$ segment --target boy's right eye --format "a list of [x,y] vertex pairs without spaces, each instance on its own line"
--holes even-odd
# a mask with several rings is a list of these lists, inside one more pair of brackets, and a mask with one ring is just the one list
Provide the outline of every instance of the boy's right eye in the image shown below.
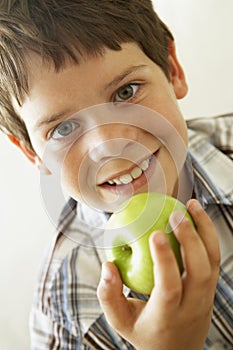
[[81,125],[76,121],[69,120],[63,122],[53,129],[52,134],[51,132],[50,138],[54,139],[55,140],[63,139],[67,137],[77,129]]

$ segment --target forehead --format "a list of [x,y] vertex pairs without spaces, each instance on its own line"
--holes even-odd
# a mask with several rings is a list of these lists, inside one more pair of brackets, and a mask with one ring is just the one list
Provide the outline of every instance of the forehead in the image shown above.
[[149,64],[151,64],[150,60],[136,44],[133,43],[123,44],[121,51],[114,51],[109,49],[105,49],[102,55],[94,56],[82,56],[78,64],[71,63],[67,62],[65,66],[57,72],[54,66],[51,62],[43,61],[41,57],[36,54],[31,54],[27,59],[29,91],[23,102],[22,106],[16,106],[18,112],[26,123],[28,118],[33,114],[36,118],[40,118],[45,114],[54,113],[54,107],[58,110],[66,108],[72,104],[78,110],[85,108],[92,105],[94,101],[98,103],[99,95],[104,91],[100,90],[113,80],[117,76],[131,67]]
[[[29,90],[28,95],[32,96],[35,89],[42,83],[47,84],[50,79],[55,80],[64,79],[68,76],[70,80],[70,75],[75,73],[74,78],[79,75],[80,79],[84,77],[88,79],[89,75],[94,73],[94,76],[100,77],[106,72],[108,78],[112,77],[115,71],[119,71],[122,67],[129,66],[136,63],[140,60],[150,60],[136,43],[129,43],[127,44],[122,44],[121,50],[111,50],[107,48],[103,49],[101,54],[96,54],[90,55],[84,54],[78,57],[76,63],[67,58],[63,65],[61,65],[57,70],[52,60],[45,60],[37,54],[29,54],[26,65],[28,74]],[[101,71],[97,70],[101,67]]]

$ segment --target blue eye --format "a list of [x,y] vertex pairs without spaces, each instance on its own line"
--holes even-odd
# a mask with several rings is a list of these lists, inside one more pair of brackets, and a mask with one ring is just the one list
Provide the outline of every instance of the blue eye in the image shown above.
[[124,87],[119,88],[115,95],[115,102],[121,102],[129,100],[133,98],[134,98],[135,94],[136,94],[139,87],[139,84],[133,83],[132,84],[128,84],[123,86]]
[[59,139],[65,138],[69,136],[72,133],[80,126],[78,122],[77,121],[73,121],[69,120],[68,121],[64,121],[64,122],[60,124],[52,131],[51,138],[56,140]]

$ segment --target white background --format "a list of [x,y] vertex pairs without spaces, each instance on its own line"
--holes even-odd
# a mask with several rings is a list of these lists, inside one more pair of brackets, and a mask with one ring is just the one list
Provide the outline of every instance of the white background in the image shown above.
[[[0,290],[0,350],[30,350],[28,327],[28,319],[35,279],[39,262],[45,247],[51,238],[54,229],[44,211],[40,193],[40,184],[38,171],[0,134],[0,162],[1,166],[0,177],[0,272],[1,279]],[[194,117],[214,115],[233,111],[232,87],[233,75],[233,42],[232,38],[233,30],[233,0],[155,0],[154,4],[161,17],[170,27],[176,38],[177,52],[186,74],[190,88],[188,96],[180,103],[184,116],[188,118]]]

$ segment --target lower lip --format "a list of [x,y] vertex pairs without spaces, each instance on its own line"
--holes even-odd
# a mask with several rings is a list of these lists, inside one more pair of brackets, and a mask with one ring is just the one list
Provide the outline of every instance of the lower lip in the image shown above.
[[149,166],[145,171],[143,171],[142,175],[134,180],[128,184],[117,185],[115,186],[110,185],[106,184],[102,185],[101,186],[102,189],[110,191],[112,193],[119,195],[124,195],[131,194],[131,196],[133,191],[134,195],[138,190],[146,185],[148,185],[148,183],[155,170],[156,166],[156,158],[158,155],[159,151],[156,151],[153,155],[150,161]]

